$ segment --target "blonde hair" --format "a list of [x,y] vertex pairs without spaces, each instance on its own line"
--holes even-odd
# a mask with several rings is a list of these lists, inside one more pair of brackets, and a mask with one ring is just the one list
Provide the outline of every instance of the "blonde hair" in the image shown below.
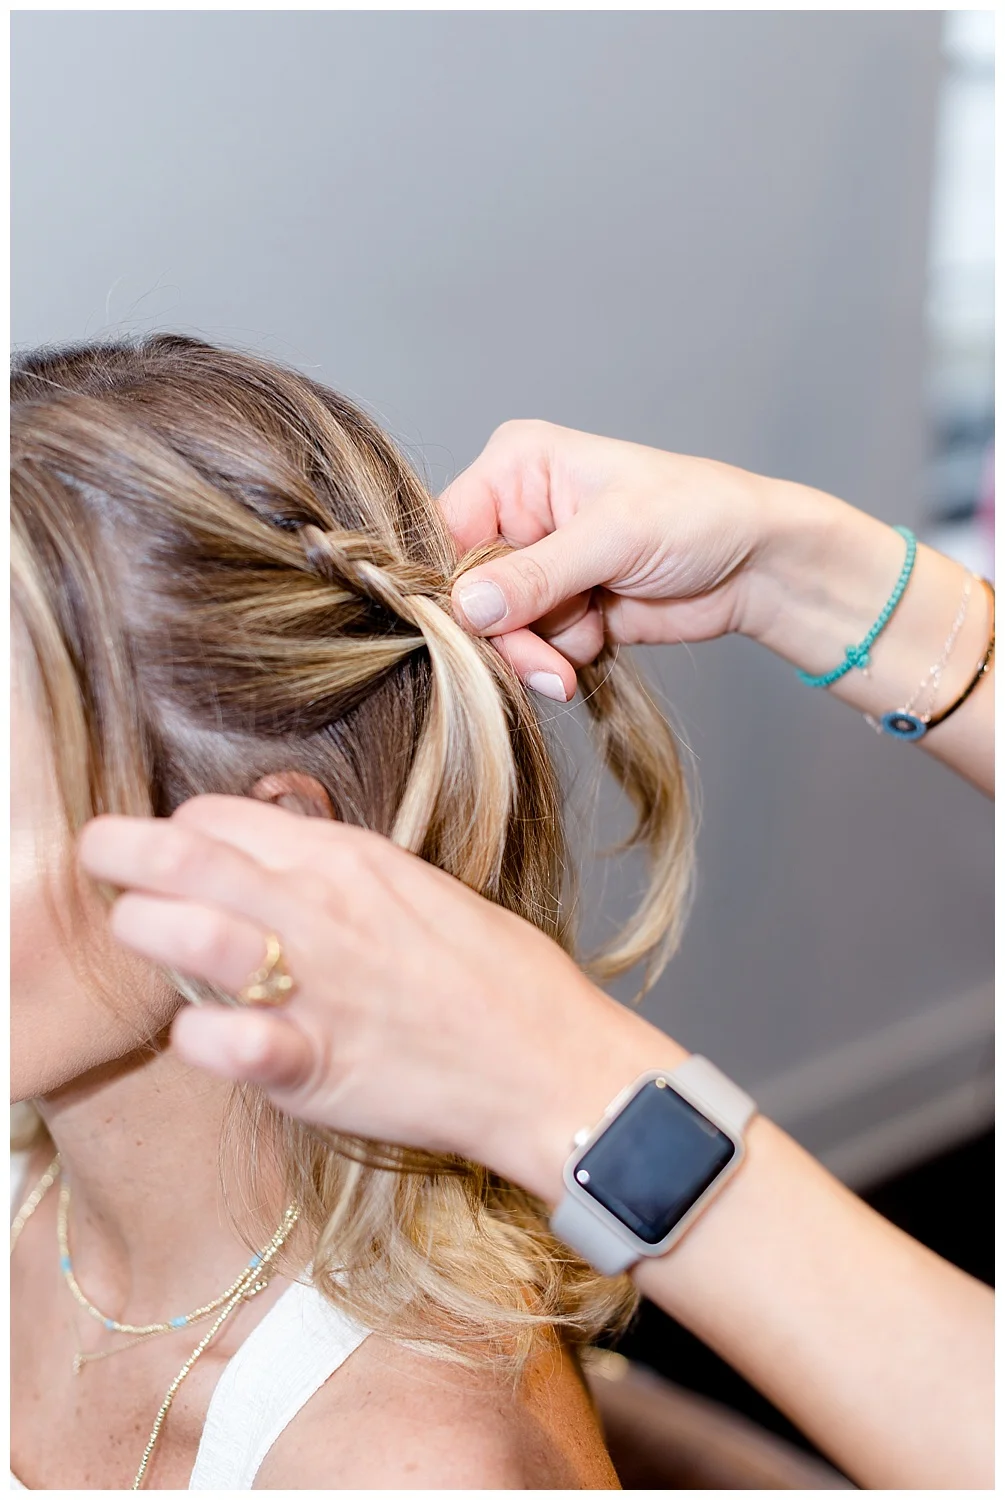
[[[296,769],[318,778],[340,819],[385,833],[572,949],[560,786],[534,709],[518,679],[488,643],[468,636],[451,617],[448,595],[459,565],[436,503],[379,428],[347,400],[300,375],[257,358],[180,337],[158,336],[139,342],[44,351],[18,359],[13,378],[12,461],[14,599],[32,644],[69,830],[104,811],[167,815],[189,796],[210,791],[245,794],[270,771]],[[629,1281],[602,1279],[552,1238],[538,1200],[474,1163],[334,1136],[280,1116],[262,1095],[248,1091],[233,1124],[250,1158],[265,1147],[274,1153],[312,1239],[315,1283],[364,1325],[455,1357],[496,1356],[520,1365],[543,1327],[555,1326],[576,1343],[625,1318],[634,1301]],[[607,977],[646,960],[651,982],[676,941],[689,874],[690,832],[686,787],[672,734],[628,662],[607,651],[579,677],[602,757],[635,806],[634,842],[648,849],[652,874],[641,906],[594,966]]]

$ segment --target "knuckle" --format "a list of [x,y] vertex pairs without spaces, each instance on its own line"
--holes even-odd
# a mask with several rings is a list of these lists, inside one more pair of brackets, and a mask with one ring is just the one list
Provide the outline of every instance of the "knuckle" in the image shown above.
[[355,840],[341,841],[330,850],[326,864],[326,873],[331,881],[341,886],[350,886],[365,878],[369,869],[369,861],[366,850]]
[[180,803],[172,811],[170,815],[171,823],[177,825],[191,825],[199,820],[199,816],[207,799],[204,795],[198,795]]
[[490,442],[494,443],[505,441],[518,435],[520,430],[527,424],[521,419],[507,419],[496,426],[491,435]]
[[531,602],[535,603],[543,601],[547,598],[549,590],[549,581],[544,569],[536,559],[516,552],[510,555],[507,561],[509,572],[516,577],[522,594]]
[[207,910],[191,914],[187,924],[186,945],[190,960],[201,969],[213,974],[218,974],[225,968],[231,955],[231,932],[228,924],[222,916]]
[[289,911],[296,914],[301,919],[309,923],[319,907],[319,888],[321,884],[318,872],[301,868],[297,868],[284,873],[282,877],[284,904]]
[[321,914],[326,922],[337,931],[340,948],[352,943],[366,922],[371,904],[358,878],[341,876],[335,871],[326,871],[318,905]]
[[366,925],[389,862],[403,855],[386,837],[370,830],[340,824],[331,826],[332,837],[316,850],[310,868],[303,865],[287,870],[282,876],[284,906],[296,916],[297,925],[309,928],[320,920],[338,926],[340,942],[350,941],[360,925]]
[[553,424],[544,419],[536,418],[511,418],[500,424],[493,433],[493,438],[499,437],[513,440],[517,440],[542,436],[553,429]]
[[538,418],[513,418],[502,422],[493,432],[485,449],[496,457],[508,457],[508,461],[520,460],[537,450],[548,445],[552,424]]
[[207,816],[227,807],[232,799],[213,793],[203,793],[191,797],[177,806],[171,814],[171,822],[186,826],[199,826]]
[[328,865],[336,879],[367,878],[379,864],[383,854],[382,846],[391,847],[388,841],[374,831],[349,825],[341,825],[338,830],[338,836],[331,841],[328,850]]
[[198,856],[194,842],[188,837],[177,830],[166,828],[163,836],[153,843],[149,856],[151,875],[156,883],[173,890],[186,888],[200,867],[204,867],[205,859]]
[[331,934],[344,963],[356,969],[373,963],[374,944],[383,941],[386,930],[386,899],[377,884],[356,880],[349,882],[326,882],[323,905],[326,921],[330,924]]

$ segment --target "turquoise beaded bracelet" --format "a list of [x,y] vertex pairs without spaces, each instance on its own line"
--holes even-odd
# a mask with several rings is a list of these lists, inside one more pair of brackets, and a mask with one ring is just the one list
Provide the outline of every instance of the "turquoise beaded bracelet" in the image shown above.
[[906,527],[898,525],[893,528],[906,542],[905,559],[894,589],[875,622],[858,645],[846,647],[844,661],[829,672],[816,676],[797,668],[797,675],[800,681],[809,686],[827,688],[853,668],[865,671],[870,661],[870,649],[889,620],[902,597],[912,573],[917,553],[917,541],[912,531]]

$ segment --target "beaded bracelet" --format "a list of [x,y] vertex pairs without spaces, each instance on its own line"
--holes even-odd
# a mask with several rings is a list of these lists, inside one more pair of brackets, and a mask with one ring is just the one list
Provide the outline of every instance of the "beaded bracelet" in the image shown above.
[[866,719],[877,731],[907,742],[915,742],[949,718],[967,700],[990,669],[995,656],[995,598],[994,587],[985,577],[980,580],[988,594],[990,603],[990,633],[986,648],[972,675],[957,697],[937,714],[913,712],[911,706],[889,712],[877,721],[866,714]]
[[965,577],[962,597],[950,630],[939,657],[932,665],[911,696],[898,708],[884,714],[879,718],[867,713],[864,718],[877,733],[885,733],[901,739],[913,740],[923,736],[931,719],[943,672],[946,667],[967,614],[975,576],[968,571]]
[[905,559],[894,589],[875,622],[858,645],[846,647],[844,661],[837,667],[824,674],[814,675],[797,668],[797,677],[807,686],[825,688],[837,681],[853,668],[864,670],[869,666],[871,647],[891,617],[902,597],[912,573],[917,553],[917,542],[912,530],[899,525],[892,528],[906,541]]

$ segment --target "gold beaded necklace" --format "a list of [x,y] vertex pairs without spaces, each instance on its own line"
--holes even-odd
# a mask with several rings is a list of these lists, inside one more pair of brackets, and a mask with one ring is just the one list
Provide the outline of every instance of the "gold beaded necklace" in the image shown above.
[[[220,1309],[218,1317],[185,1362],[167,1390],[156,1417],[131,1488],[141,1489],[157,1441],[174,1398],[184,1380],[229,1316],[239,1305],[265,1290],[274,1271],[268,1269],[299,1219],[299,1209],[291,1204],[268,1245],[253,1257],[232,1285],[217,1298],[188,1314],[162,1322],[144,1325],[125,1324],[108,1317],[92,1304],[80,1288],[73,1273],[68,1241],[69,1187],[64,1183],[61,1189],[57,1220],[57,1235],[62,1273],[77,1303],[109,1331],[132,1336],[128,1343],[118,1348],[85,1355],[78,1349],[72,1365],[77,1375],[85,1363],[122,1352],[152,1338],[173,1332],[205,1318]],[[60,1174],[60,1158],[58,1152],[13,1220],[11,1226],[11,1253],[26,1224]]]
[[228,1289],[210,1302],[186,1314],[161,1322],[145,1325],[130,1325],[106,1316],[84,1294],[74,1275],[68,1239],[68,1220],[71,1197],[69,1185],[64,1182],[60,1188],[57,1216],[57,1237],[60,1253],[60,1266],[67,1285],[76,1302],[108,1331],[133,1336],[128,1344],[109,1350],[87,1355],[78,1350],[74,1360],[74,1371],[78,1374],[83,1364],[122,1352],[140,1342],[174,1331],[201,1321],[226,1304],[243,1288],[250,1274],[261,1267],[262,1255],[255,1255]]

